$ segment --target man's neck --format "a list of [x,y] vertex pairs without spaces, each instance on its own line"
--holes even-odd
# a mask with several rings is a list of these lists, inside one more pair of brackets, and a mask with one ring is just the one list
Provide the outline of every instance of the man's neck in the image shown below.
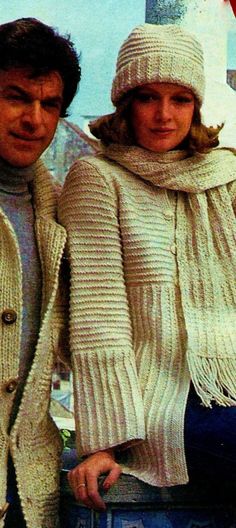
[[1,158],[0,159],[0,188],[10,192],[23,192],[26,188],[29,182],[33,181],[35,170],[35,164],[29,165],[31,166],[20,168],[22,167],[15,167],[10,165]]

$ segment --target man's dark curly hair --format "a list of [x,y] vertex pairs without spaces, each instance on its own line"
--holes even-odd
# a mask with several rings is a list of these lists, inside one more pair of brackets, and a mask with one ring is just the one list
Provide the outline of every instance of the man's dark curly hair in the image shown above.
[[12,68],[29,68],[32,72],[32,78],[47,74],[52,71],[57,71],[60,75],[64,84],[62,108],[61,109],[61,117],[66,117],[68,108],[77,90],[77,87],[80,80],[81,72],[79,64],[79,57],[69,36],[60,36],[57,31],[51,27],[34,18],[23,18],[0,25],[0,70],[8,70]]

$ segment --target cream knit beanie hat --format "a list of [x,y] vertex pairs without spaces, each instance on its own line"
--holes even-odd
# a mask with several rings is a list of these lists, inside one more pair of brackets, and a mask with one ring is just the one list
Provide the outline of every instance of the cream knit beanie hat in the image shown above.
[[116,68],[116,74],[113,81],[111,97],[113,104],[116,106],[121,97],[131,89],[144,84],[155,82],[164,82],[180,84],[192,90],[201,105],[203,101],[205,82],[204,76],[203,53],[201,45],[195,37],[178,26],[174,25],[156,25],[146,23],[135,28],[130,34],[121,47],[118,56]]

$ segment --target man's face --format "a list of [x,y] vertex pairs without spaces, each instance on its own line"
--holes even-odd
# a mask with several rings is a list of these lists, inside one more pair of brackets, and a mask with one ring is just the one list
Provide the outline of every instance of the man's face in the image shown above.
[[29,166],[37,160],[49,145],[53,138],[60,115],[63,93],[63,82],[58,72],[54,71],[36,78],[32,78],[30,70],[25,68],[13,68],[6,71],[0,69],[0,157],[12,166],[17,167],[25,167]]

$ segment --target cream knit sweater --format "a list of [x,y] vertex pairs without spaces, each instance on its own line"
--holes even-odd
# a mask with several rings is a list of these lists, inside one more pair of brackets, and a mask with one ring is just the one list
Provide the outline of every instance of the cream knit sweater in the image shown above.
[[57,194],[50,175],[40,160],[35,165],[35,174],[32,184],[33,203],[35,211],[35,232],[39,252],[42,274],[42,298],[39,336],[32,365],[27,379],[16,419],[9,434],[9,420],[14,402],[15,390],[9,390],[9,383],[14,387],[18,379],[21,343],[23,303],[22,268],[18,240],[11,223],[0,207],[0,298],[1,312],[10,308],[16,312],[17,318],[15,324],[5,325],[1,318],[0,327],[0,348],[1,352],[0,369],[0,403],[1,407],[0,418],[0,528],[5,526],[1,514],[6,501],[6,487],[8,454],[10,450],[15,466],[18,489],[22,507],[28,528],[57,528],[58,521],[60,456],[62,445],[58,430],[49,413],[52,371],[56,355],[59,351],[59,345],[66,336],[64,327],[66,323],[63,303],[58,294],[60,263],[66,239],[65,229],[56,222],[57,204]]
[[104,150],[106,155],[77,161],[67,177],[59,209],[60,220],[68,231],[68,241],[71,264],[71,349],[73,358],[78,450],[82,455],[137,439],[137,444],[126,450],[123,470],[153,485],[166,486],[186,483],[188,479],[184,450],[184,415],[191,377],[204,403],[208,406],[213,399],[224,405],[229,405],[236,401],[236,364],[235,255],[236,159],[231,152],[221,150],[189,158],[182,152],[160,155],[135,147],[112,146]]

